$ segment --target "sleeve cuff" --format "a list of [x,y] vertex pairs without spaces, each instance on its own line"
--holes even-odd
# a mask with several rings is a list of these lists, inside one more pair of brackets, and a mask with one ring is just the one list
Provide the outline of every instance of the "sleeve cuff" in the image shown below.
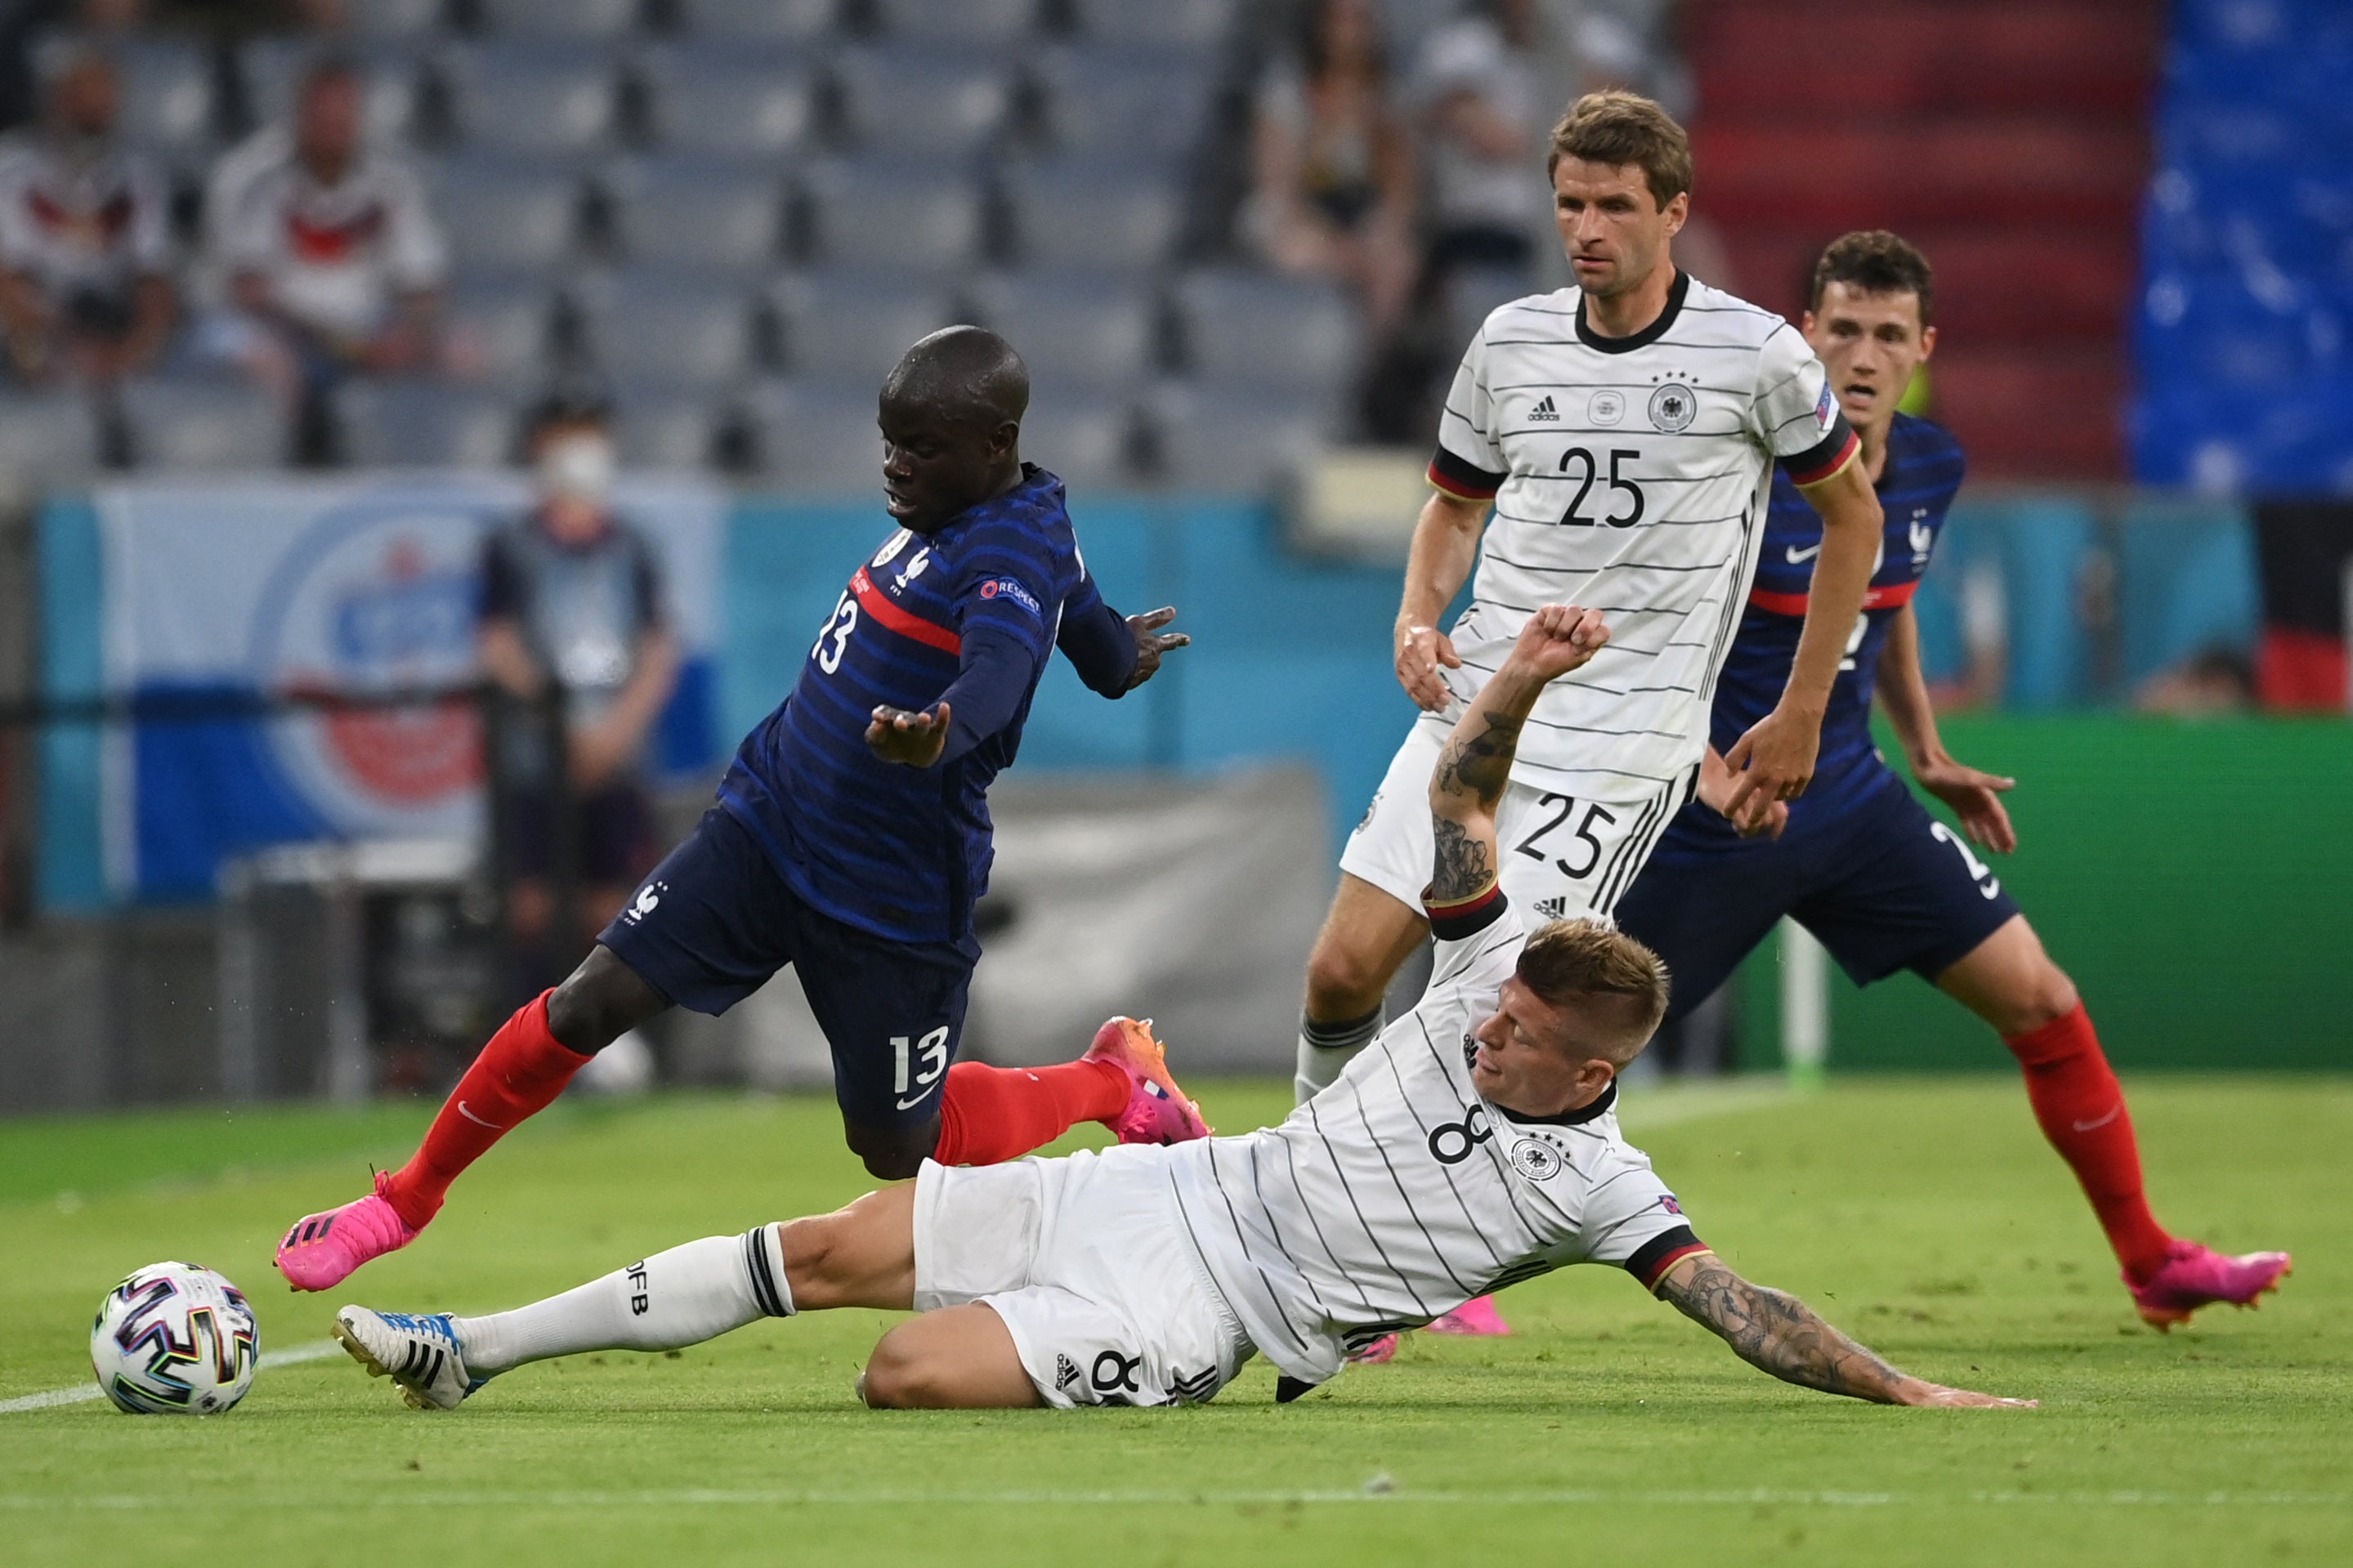
[[1465,899],[1443,901],[1431,900],[1426,888],[1422,901],[1436,940],[1447,942],[1462,941],[1481,931],[1502,916],[1508,904],[1497,883],[1490,881],[1481,891]]
[[1482,469],[1440,445],[1428,467],[1427,479],[1434,488],[1462,500],[1493,500],[1507,475]]
[[1831,478],[1859,453],[1859,440],[1841,413],[1835,416],[1833,424],[1824,440],[1810,449],[1780,459],[1792,482],[1802,488]]
[[1625,1261],[1623,1267],[1640,1281],[1645,1289],[1655,1292],[1661,1280],[1683,1258],[1710,1250],[1688,1226],[1677,1226],[1657,1236]]

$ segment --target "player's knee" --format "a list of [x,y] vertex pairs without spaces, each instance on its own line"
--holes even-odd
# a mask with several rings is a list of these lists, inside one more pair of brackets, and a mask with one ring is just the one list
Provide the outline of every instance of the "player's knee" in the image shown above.
[[1380,973],[1377,955],[1357,949],[1328,929],[1318,940],[1307,964],[1306,1002],[1309,1016],[1324,1022],[1357,1017],[1380,1005],[1389,975]]
[[648,984],[609,950],[599,944],[554,990],[548,999],[548,1027],[557,1040],[571,1050],[592,1055],[662,1010],[665,1004]]
[[933,1153],[937,1142],[939,1125],[936,1121],[913,1133],[894,1130],[882,1132],[852,1125],[845,1127],[846,1143],[858,1155],[869,1173],[885,1182],[910,1179],[918,1174],[923,1161]]
[[2002,1031],[2007,1037],[2036,1031],[2072,1015],[2080,1004],[2080,996],[2069,975],[2046,958],[2013,999],[2014,1018]]
[[860,1396],[870,1407],[880,1409],[943,1408],[946,1404],[945,1369],[902,1330],[893,1330],[879,1342],[858,1384]]

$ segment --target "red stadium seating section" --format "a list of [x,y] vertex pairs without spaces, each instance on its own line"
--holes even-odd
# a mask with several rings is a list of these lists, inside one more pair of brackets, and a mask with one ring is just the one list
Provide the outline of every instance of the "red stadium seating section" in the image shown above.
[[1977,474],[2017,478],[2120,478],[2126,327],[2136,277],[2137,216],[2148,166],[2148,120],[2162,44],[2164,6],[2156,0],[1859,0],[1765,5],[1750,0],[1693,0],[1683,8],[1683,47],[1697,80],[1695,206],[1723,229],[1741,293],[1794,317],[1802,307],[1806,269],[1824,241],[1849,228],[1892,227],[1922,246],[1936,269],[1940,343],[1934,368],[1935,413],[1968,444]]

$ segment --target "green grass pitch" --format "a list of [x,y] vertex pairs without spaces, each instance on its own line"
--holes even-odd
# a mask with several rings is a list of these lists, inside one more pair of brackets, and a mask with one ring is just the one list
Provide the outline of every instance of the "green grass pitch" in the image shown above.
[[[1611,1269],[1577,1268],[1513,1289],[1502,1304],[1519,1331],[1505,1341],[1411,1339],[1394,1364],[1354,1370],[1295,1405],[1278,1407],[1262,1362],[1209,1406],[1160,1411],[880,1414],[855,1405],[850,1382],[887,1315],[849,1312],[760,1324],[678,1356],[592,1355],[521,1370],[450,1415],[416,1415],[341,1356],[267,1369],[241,1409],[209,1420],[124,1417],[101,1402],[0,1413],[0,1560],[39,1564],[163,1559],[259,1563],[1461,1563],[1478,1553],[1537,1562],[1725,1558],[1795,1564],[2353,1562],[2353,1084],[2330,1079],[2144,1079],[2130,1085],[2160,1218],[2221,1247],[2293,1248],[2298,1271],[2260,1313],[2213,1312],[2168,1338],[2137,1326],[2085,1208],[2006,1078],[1848,1081],[1800,1100],[1754,1086],[1630,1095],[1624,1121],[1677,1186],[1699,1232],[1752,1278],[1790,1289],[1910,1371],[2043,1401],[2035,1412],[1898,1411],[1825,1397],[1770,1381]],[[267,1262],[278,1231],[296,1215],[361,1190],[367,1161],[398,1159],[423,1124],[424,1110],[198,1111],[0,1125],[0,1401],[86,1382],[86,1326],[102,1290],[136,1264],[178,1257],[218,1267],[254,1295],[269,1350],[318,1342],[341,1300],[404,1310],[490,1310],[563,1289],[671,1243],[835,1205],[866,1188],[824,1100],[686,1098],[554,1108],[472,1172],[427,1238],[327,1298],[291,1296]],[[1210,1116],[1231,1130],[1281,1112],[1279,1086],[1206,1084]]]

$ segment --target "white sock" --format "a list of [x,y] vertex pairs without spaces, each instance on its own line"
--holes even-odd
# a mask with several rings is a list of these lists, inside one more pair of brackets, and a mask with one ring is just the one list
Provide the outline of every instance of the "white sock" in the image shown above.
[[693,1345],[766,1316],[791,1316],[795,1310],[785,1272],[778,1226],[766,1224],[741,1236],[707,1237],[667,1250],[565,1293],[513,1310],[451,1321],[470,1373],[494,1374],[530,1362],[598,1349],[665,1350]]
[[1294,1080],[1296,1102],[1303,1104],[1336,1079],[1345,1066],[1379,1035],[1382,1026],[1382,1010],[1377,1007],[1361,1018],[1326,1025],[1303,1016]]

